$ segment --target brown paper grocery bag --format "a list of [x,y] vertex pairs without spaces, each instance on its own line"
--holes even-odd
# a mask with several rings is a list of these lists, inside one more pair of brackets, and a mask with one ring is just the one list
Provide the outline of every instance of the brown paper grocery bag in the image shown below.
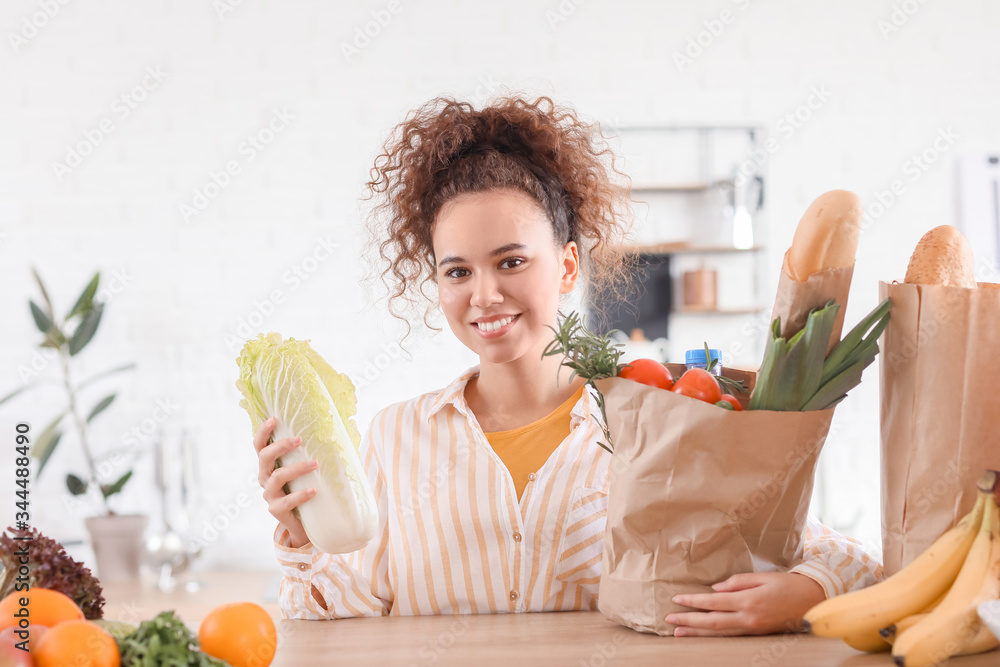
[[881,282],[879,298],[892,298],[892,316],[880,342],[882,501],[883,556],[885,574],[893,574],[911,561],[974,506],[977,481],[986,469],[1000,469],[1000,289],[948,287]]
[[595,382],[604,396],[613,449],[602,573],[599,590],[599,609],[607,619],[639,631],[670,636],[674,628],[662,620],[670,612],[687,610],[671,602],[673,594],[708,591],[710,586],[736,573],[786,570],[801,562],[801,540],[811,496],[816,462],[835,410],[806,412],[734,411],[616,377]]

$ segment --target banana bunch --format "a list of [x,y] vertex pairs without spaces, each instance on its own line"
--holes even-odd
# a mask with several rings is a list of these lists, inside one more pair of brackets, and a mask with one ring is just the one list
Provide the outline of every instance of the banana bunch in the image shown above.
[[997,471],[988,471],[979,483],[975,508],[905,568],[882,582],[865,589],[829,599],[812,608],[804,617],[806,627],[818,636],[840,638],[853,648],[870,652],[891,650],[896,666],[919,667],[942,664],[950,657],[984,652],[997,647],[1000,642],[981,621],[977,612],[979,603],[1000,598],[1000,513],[996,498],[1000,475]]

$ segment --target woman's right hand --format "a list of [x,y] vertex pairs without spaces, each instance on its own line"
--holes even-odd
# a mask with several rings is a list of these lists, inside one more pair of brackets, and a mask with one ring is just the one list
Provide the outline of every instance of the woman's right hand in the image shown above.
[[253,443],[259,459],[259,470],[258,481],[264,491],[262,496],[268,505],[268,510],[273,517],[289,531],[291,547],[296,548],[307,545],[310,541],[301,522],[292,510],[313,497],[316,492],[314,488],[304,489],[288,494],[284,490],[284,485],[317,468],[317,462],[313,460],[302,461],[291,465],[276,468],[276,459],[301,445],[301,437],[284,438],[268,444],[269,437],[276,425],[276,419],[272,417],[263,422],[254,437]]

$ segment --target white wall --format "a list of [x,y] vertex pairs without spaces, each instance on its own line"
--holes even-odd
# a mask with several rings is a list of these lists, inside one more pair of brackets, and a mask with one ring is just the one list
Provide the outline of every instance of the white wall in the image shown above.
[[[271,312],[255,329],[310,339],[335,367],[358,376],[398,339],[398,330],[381,306],[365,308],[367,295],[358,287],[362,215],[357,199],[386,132],[411,108],[440,93],[484,99],[502,87],[551,95],[589,117],[617,123],[756,123],[770,128],[779,149],[767,158],[770,234],[765,240],[774,279],[798,218],[815,196],[834,187],[856,190],[869,205],[898,178],[906,190],[866,231],[860,248],[848,321],[855,321],[877,303],[877,280],[902,278],[909,253],[924,230],[954,220],[954,161],[961,153],[1000,149],[1000,51],[996,47],[1000,5],[989,0],[945,2],[847,0],[839,3],[768,1],[545,2],[373,1],[350,3],[246,1],[6,0],[0,13],[0,241],[0,395],[20,385],[19,368],[30,366],[38,339],[25,300],[39,297],[29,271],[36,265],[61,309],[67,309],[94,270],[122,276],[95,342],[79,359],[78,377],[124,362],[137,361],[139,370],[93,387],[86,405],[117,389],[120,400],[94,423],[91,437],[104,448],[120,444],[124,433],[153,417],[158,399],[177,405],[161,426],[167,434],[197,429],[210,519],[245,492],[252,501],[212,544],[204,562],[270,567],[272,522],[259,496],[247,417],[237,405],[235,347],[225,339],[256,311]],[[874,368],[841,409],[826,451],[820,510],[824,520],[878,545],[878,375]],[[397,355],[359,395],[363,423],[385,404],[439,387],[475,360],[446,333],[411,337],[412,360]],[[67,510],[61,477],[83,465],[76,441],[68,435],[48,470],[33,484],[33,522],[60,539],[82,538],[86,507]],[[15,419],[29,421],[37,434],[62,402],[53,386],[0,406],[0,443],[12,443]],[[232,159],[241,170],[204,211],[186,221],[179,210]],[[153,510],[148,457],[118,507],[123,510]],[[252,159],[242,141],[266,127],[276,109],[292,117]],[[911,156],[930,148],[942,130],[957,137],[927,170],[912,172]],[[57,175],[52,166],[89,135],[101,141],[69,174]],[[392,18],[349,60],[341,49],[378,16]],[[3,473],[0,518],[5,526],[13,519],[12,475]],[[328,260],[308,264],[320,240],[340,245]],[[675,57],[701,36],[702,53],[679,67]],[[119,98],[143,84],[147,85],[126,118]],[[809,118],[790,134],[781,119],[796,111]],[[47,23],[24,43],[12,44],[11,34],[33,35],[29,22]],[[303,263],[314,271],[296,283],[288,272]],[[282,301],[271,310],[266,301],[277,289]]]

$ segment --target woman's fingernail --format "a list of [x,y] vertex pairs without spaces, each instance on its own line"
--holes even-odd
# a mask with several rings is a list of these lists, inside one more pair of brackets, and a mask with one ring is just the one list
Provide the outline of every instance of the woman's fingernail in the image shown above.
[[665,617],[665,622],[670,624],[674,623],[676,619],[674,615],[670,614]]
[[682,604],[683,598],[684,600],[683,595],[674,595],[671,600],[675,603],[678,604]]
[[318,467],[318,461],[314,460],[312,462],[311,460],[309,467],[313,469],[319,468]]
[[309,491],[309,495],[311,495],[311,496],[316,494],[316,489],[314,488],[310,488]]

